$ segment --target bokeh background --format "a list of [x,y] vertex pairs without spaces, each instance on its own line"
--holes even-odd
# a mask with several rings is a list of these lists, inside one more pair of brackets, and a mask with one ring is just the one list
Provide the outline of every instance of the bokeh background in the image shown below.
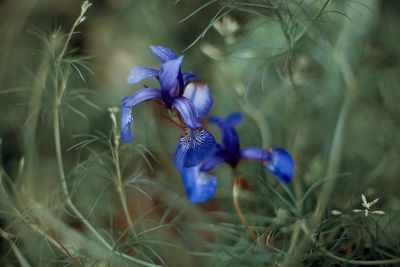
[[[165,0],[94,0],[68,42],[68,33],[81,12],[82,1],[30,0],[2,0],[0,4],[0,260],[0,266],[328,266],[400,264],[399,197],[400,147],[400,51],[399,47],[400,5],[398,1],[355,1],[215,0],[211,1]],[[154,103],[145,103],[135,108],[134,144],[115,145],[116,130],[108,109],[120,106],[120,100],[144,85],[128,86],[126,80],[131,68],[143,65],[157,67],[158,63],[147,47],[160,44],[185,55],[183,70],[193,70],[210,86],[214,99],[211,115],[225,116],[234,111],[242,112],[245,120],[237,127],[243,147],[284,147],[293,155],[296,165],[292,183],[285,187],[258,163],[243,162],[235,172],[223,165],[215,171],[220,183],[216,196],[206,204],[194,205],[187,201],[179,173],[172,162],[175,146],[182,132],[165,118],[165,112]],[[244,221],[233,201],[233,181],[241,177],[238,200]],[[130,227],[117,189],[123,188],[134,231]],[[362,204],[361,193],[370,201],[379,198],[379,202],[368,208],[368,217]],[[219,130],[204,120],[204,126],[220,140]],[[61,181],[64,175],[70,197],[66,197]],[[145,85],[157,84],[149,79]],[[118,187],[116,176],[123,181]]]

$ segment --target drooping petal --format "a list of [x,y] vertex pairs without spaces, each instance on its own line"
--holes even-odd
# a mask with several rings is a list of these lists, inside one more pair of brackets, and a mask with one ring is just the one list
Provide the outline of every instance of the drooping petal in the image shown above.
[[153,88],[142,88],[133,93],[131,96],[127,97],[123,97],[121,103],[122,103],[122,107],[133,107],[138,104],[144,101],[154,99],[161,99],[161,92],[159,89]]
[[184,85],[186,85],[191,82],[195,81],[199,79],[197,75],[192,72],[186,72],[182,74],[183,78]]
[[291,181],[293,174],[294,166],[294,162],[292,157],[291,156],[285,149],[281,148],[276,148],[272,150],[271,155],[271,159],[268,161],[266,163],[267,168],[274,174],[280,178],[280,180],[287,184]]
[[180,68],[183,61],[183,56],[180,56],[179,58],[165,62],[161,66],[159,74],[159,79],[161,87],[161,90],[166,92],[175,91],[179,91],[179,83],[177,78],[180,73]]
[[187,84],[184,90],[183,96],[186,97],[191,100],[197,110],[199,117],[200,118],[205,117],[208,113],[212,107],[213,101],[210,91],[208,87],[205,83],[197,81],[198,82],[191,82]]
[[202,161],[199,166],[200,166],[199,170],[202,172],[208,172],[210,171],[219,165],[223,163],[227,162],[227,158],[225,154],[225,151],[217,148],[217,149],[203,160]]
[[200,128],[195,130],[189,130],[189,133],[181,137],[176,148],[174,159],[174,163],[176,167],[180,170],[184,168],[192,167],[198,165],[206,157],[213,152],[216,147],[216,143],[215,138],[210,134],[212,133]]
[[183,121],[189,128],[194,129],[201,127],[201,124],[198,119],[198,114],[196,109],[193,104],[188,98],[184,97],[178,97],[173,100],[173,107],[178,111],[180,116]]
[[127,108],[122,107],[121,110],[121,139],[123,143],[128,143],[133,141],[133,137],[131,131],[131,124],[133,120],[132,108],[129,107]]
[[241,150],[241,158],[245,159],[254,160],[266,161],[271,159],[271,152],[270,152],[267,150],[260,148],[246,148]]
[[150,48],[154,55],[163,63],[167,62],[168,61],[176,59],[177,57],[176,53],[172,50],[172,49],[160,46],[150,46]]
[[133,137],[131,131],[131,125],[133,118],[132,108],[136,105],[144,101],[148,100],[157,99],[161,99],[161,91],[157,89],[153,88],[144,88],[137,91],[129,97],[123,97],[121,101],[121,139],[123,143],[128,143],[133,141]]
[[150,67],[146,67],[145,66],[141,67],[133,68],[130,73],[127,79],[128,84],[130,85],[138,83],[146,79],[158,76],[158,71]]
[[204,202],[210,199],[215,193],[217,189],[218,185],[217,178],[215,177],[199,171],[199,166],[194,166],[196,167],[186,168],[181,171],[181,175],[187,196],[190,202],[196,204]]

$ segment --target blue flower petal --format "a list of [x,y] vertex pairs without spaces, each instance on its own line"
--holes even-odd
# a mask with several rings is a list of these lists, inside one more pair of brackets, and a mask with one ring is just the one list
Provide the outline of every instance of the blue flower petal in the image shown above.
[[199,171],[199,165],[191,168],[186,168],[181,171],[181,174],[186,193],[187,196],[190,202],[196,204],[204,202],[212,198],[216,191],[218,186],[218,182],[216,177],[207,174]]
[[177,91],[176,87],[179,87],[178,76],[180,73],[180,68],[183,61],[183,56],[180,56],[179,58],[165,62],[161,66],[159,74],[159,79],[162,91],[169,92]]
[[121,139],[123,143],[128,143],[133,141],[133,137],[131,131],[131,124],[133,120],[132,108],[126,108],[122,107],[121,112]]
[[193,130],[189,129],[189,133],[181,137],[176,148],[174,159],[174,163],[176,167],[180,170],[198,165],[203,159],[213,152],[216,147],[216,142],[214,138],[211,133],[203,129],[199,128],[200,129]]
[[228,159],[224,150],[220,149],[217,146],[217,149],[211,154],[204,159],[199,166],[200,166],[199,170],[202,172],[208,172],[210,171],[219,165],[223,163],[227,162]]
[[246,148],[241,150],[241,158],[245,159],[254,160],[266,161],[271,159],[271,152],[270,152],[267,150],[260,148]]
[[271,155],[271,160],[267,161],[266,164],[267,168],[274,174],[280,178],[280,180],[287,184],[291,181],[293,175],[294,167],[294,162],[291,156],[285,149],[281,148],[276,148],[272,150]]
[[121,139],[123,143],[128,143],[133,141],[133,137],[131,133],[131,125],[133,118],[132,108],[143,101],[155,99],[161,99],[161,91],[157,89],[153,88],[144,88],[137,91],[129,97],[123,97],[121,101],[122,108],[121,109]]
[[232,126],[237,124],[241,122],[242,118],[242,114],[239,112],[234,112],[230,114],[225,120],[226,123]]
[[178,97],[173,100],[173,106],[178,112],[181,118],[185,125],[187,125],[189,128],[194,129],[201,127],[201,124],[198,119],[198,114],[196,109],[193,104],[188,98],[182,97]]
[[232,126],[233,126],[241,122],[242,118],[242,114],[239,112],[232,112],[228,117],[224,118],[222,118],[214,116],[210,116],[209,118],[209,122],[216,125],[221,126],[227,125]]
[[160,99],[161,101],[161,91],[155,88],[142,88],[133,93],[131,96],[127,97],[123,97],[121,103],[123,108],[124,107],[133,107],[142,102],[148,100],[156,99]]
[[138,83],[146,79],[158,76],[158,71],[152,68],[148,67],[138,67],[133,69],[132,69],[127,79],[128,84],[130,85]]
[[198,76],[192,72],[186,72],[181,75],[183,75],[183,79],[184,85],[186,85],[190,82],[191,82],[199,80]]
[[208,120],[211,124],[218,125],[222,124],[223,123],[223,119],[215,116],[209,116]]
[[213,101],[210,91],[206,83],[200,82],[189,82],[191,83],[187,84],[184,90],[183,96],[186,97],[191,100],[197,110],[199,118],[205,117],[208,113],[212,107]]
[[241,156],[240,147],[240,142],[239,137],[236,130],[233,126],[241,120],[241,113],[233,113],[224,119],[222,118],[212,116],[209,118],[209,122],[217,125],[220,127],[222,134],[222,143],[226,152],[227,161],[232,167],[236,167],[239,162]]
[[150,48],[154,55],[163,63],[167,62],[168,61],[176,59],[177,57],[176,53],[172,50],[172,49],[160,46],[150,46]]

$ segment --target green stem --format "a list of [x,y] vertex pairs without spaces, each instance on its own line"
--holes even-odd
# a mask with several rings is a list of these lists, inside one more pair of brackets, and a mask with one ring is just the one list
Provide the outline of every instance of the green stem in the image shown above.
[[[119,133],[117,129],[117,125],[114,123],[114,155],[116,172],[115,179],[116,190],[119,196],[122,208],[127,221],[129,227],[133,235],[136,236],[136,232],[134,226],[128,207],[126,199],[126,191],[124,186],[123,186],[120,167],[119,154]],[[114,115],[113,113],[112,116]]]

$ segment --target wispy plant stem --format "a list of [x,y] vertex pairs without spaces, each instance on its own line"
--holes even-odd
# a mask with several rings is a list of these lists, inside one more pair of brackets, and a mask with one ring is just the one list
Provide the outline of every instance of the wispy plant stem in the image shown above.
[[127,202],[126,197],[126,191],[122,181],[119,156],[120,139],[120,135],[116,121],[115,113],[110,109],[110,114],[113,124],[113,140],[114,144],[113,148],[113,152],[115,168],[116,172],[114,178],[117,193],[118,193],[122,208],[131,232],[136,237],[136,233],[130,212],[129,211]]

